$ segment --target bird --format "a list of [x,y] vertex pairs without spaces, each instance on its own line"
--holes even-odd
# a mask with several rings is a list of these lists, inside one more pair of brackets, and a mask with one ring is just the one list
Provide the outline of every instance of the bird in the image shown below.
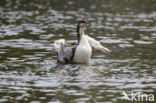
[[84,31],[87,25],[88,25],[88,21],[86,20],[80,20],[77,24],[77,45],[73,47],[66,47],[65,39],[61,39],[55,40],[53,46],[54,44],[54,50],[56,51],[57,55],[57,62],[60,63],[73,63],[84,64],[89,63],[89,62],[91,58],[92,52],[93,50],[98,51],[104,53],[109,53],[110,51],[109,49],[101,45],[102,44],[93,38],[87,35],[85,35]]

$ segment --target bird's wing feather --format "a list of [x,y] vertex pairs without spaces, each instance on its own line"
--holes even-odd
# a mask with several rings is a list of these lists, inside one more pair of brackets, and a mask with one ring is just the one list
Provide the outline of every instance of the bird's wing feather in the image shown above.
[[64,62],[64,49],[65,39],[57,39],[59,40],[55,40],[54,43],[54,49],[57,53],[57,56],[58,62]]
[[92,38],[88,36],[87,37],[87,38],[91,47],[92,47],[92,49],[100,52],[107,53],[111,51],[105,47],[101,45],[101,43]]
[[63,39],[58,39],[60,40],[56,40],[54,43],[54,49],[57,53],[58,62],[62,63],[71,62],[75,51],[75,48],[73,48],[65,47],[65,40]]
[[63,52],[64,51],[63,55],[64,53],[64,58],[65,62],[71,62],[73,58],[74,53],[76,48],[74,47],[72,48],[68,47],[64,47],[64,48]]

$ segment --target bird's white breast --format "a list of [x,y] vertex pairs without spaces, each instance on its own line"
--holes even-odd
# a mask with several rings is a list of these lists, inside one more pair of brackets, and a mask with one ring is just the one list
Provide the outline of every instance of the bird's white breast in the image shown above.
[[90,45],[86,36],[84,34],[81,38],[81,39],[78,46],[77,47],[74,55],[73,62],[80,63],[85,63],[89,62],[90,58],[91,58],[92,50],[91,46]]

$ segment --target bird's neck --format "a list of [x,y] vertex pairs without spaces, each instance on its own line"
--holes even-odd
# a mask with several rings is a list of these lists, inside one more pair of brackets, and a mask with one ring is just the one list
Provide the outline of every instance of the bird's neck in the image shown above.
[[84,34],[84,27],[78,27],[77,30],[78,28],[77,32],[78,38],[78,45],[79,43],[81,38]]
[[80,36],[81,38],[84,34],[84,28],[80,28],[79,31]]

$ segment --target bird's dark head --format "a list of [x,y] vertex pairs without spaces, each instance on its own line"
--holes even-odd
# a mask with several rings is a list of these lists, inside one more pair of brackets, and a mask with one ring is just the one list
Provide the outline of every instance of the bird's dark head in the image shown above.
[[77,25],[77,30],[78,42],[79,44],[80,38],[83,34],[84,36],[84,28],[87,26],[88,22],[87,20],[80,20]]
[[88,22],[87,20],[80,20],[78,23],[78,27],[81,28],[85,28],[87,26]]

